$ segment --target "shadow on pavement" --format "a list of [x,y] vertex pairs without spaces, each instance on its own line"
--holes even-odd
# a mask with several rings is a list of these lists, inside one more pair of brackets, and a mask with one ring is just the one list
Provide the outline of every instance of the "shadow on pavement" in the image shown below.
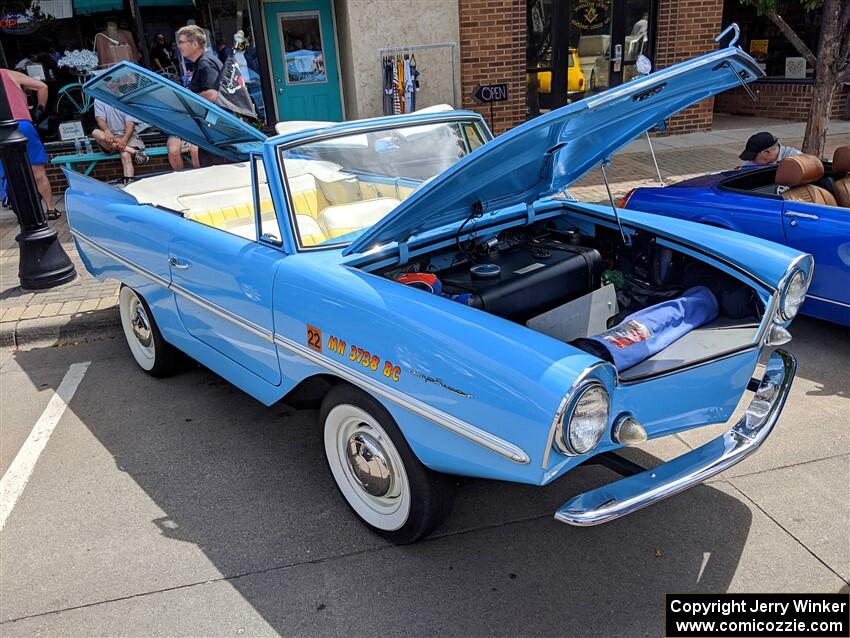
[[816,390],[807,391],[807,396],[818,397],[832,396],[843,397],[850,397],[850,372],[847,368],[847,363],[850,359],[850,330],[845,326],[813,318],[801,316],[794,320],[790,330],[794,338],[787,347],[798,359],[797,377],[812,381],[820,387]]
[[[118,470],[126,473],[166,515],[153,521],[165,537],[193,544],[265,620],[281,634],[364,634],[565,635],[658,635],[663,632],[663,593],[668,592],[724,592],[735,573],[753,521],[749,507],[720,488],[700,486],[614,523],[592,528],[573,528],[553,521],[553,511],[571,496],[618,477],[600,466],[584,466],[545,488],[479,480],[461,480],[455,508],[447,522],[430,538],[416,546],[391,547],[359,524],[338,494],[325,463],[315,411],[296,411],[282,404],[267,408],[200,366],[168,380],[154,380],[137,369],[128,355],[93,363],[70,406],[72,411],[112,456]],[[26,371],[45,367],[55,351],[44,349],[16,353],[16,361]],[[132,552],[136,530],[126,529],[126,551]],[[647,465],[659,462],[644,454]]]

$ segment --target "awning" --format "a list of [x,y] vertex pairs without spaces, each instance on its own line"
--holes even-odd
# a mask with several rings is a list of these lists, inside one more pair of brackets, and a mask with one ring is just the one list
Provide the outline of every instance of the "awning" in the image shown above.
[[119,11],[123,9],[124,5],[123,0],[73,0],[74,12],[77,16],[81,14],[86,15],[96,13],[112,11]]
[[194,6],[193,0],[138,0],[138,7],[147,7],[176,6]]

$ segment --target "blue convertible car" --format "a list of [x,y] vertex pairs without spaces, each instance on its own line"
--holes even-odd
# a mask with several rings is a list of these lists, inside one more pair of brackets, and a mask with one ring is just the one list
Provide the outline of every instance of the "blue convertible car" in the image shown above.
[[850,326],[850,145],[836,148],[832,162],[822,162],[814,156],[789,157],[776,165],[752,166],[690,179],[662,188],[639,188],[629,193],[624,203],[629,209],[642,210],[734,230],[766,240],[783,244],[813,254],[816,270],[801,313]]
[[[811,256],[788,247],[690,222],[577,202],[564,189],[645,130],[686,106],[761,75],[758,65],[740,49],[725,48],[544,115],[493,140],[479,114],[457,111],[405,115],[294,130],[270,139],[199,97],[131,63],[121,63],[86,84],[90,95],[229,159],[233,164],[143,178],[122,190],[70,171],[66,210],[77,246],[90,273],[121,281],[120,314],[130,351],[140,367],[155,376],[170,373],[180,350],[267,405],[298,395],[320,401],[319,419],[330,473],[351,510],[371,529],[398,544],[421,539],[445,518],[452,504],[453,474],[540,485],[551,484],[585,461],[655,438],[728,420],[746,391],[753,393],[742,416],[723,435],[684,455],[571,498],[554,515],[559,521],[582,526],[610,521],[704,481],[755,451],[775,427],[795,373],[793,357],[767,348],[789,340],[787,329],[804,297],[813,268]],[[671,318],[694,298],[710,309],[686,331],[681,321],[660,330],[658,306]],[[627,364],[580,347],[595,337],[597,345],[645,350]],[[662,262],[675,264],[651,281],[644,274]],[[766,368],[753,379],[760,357]]]

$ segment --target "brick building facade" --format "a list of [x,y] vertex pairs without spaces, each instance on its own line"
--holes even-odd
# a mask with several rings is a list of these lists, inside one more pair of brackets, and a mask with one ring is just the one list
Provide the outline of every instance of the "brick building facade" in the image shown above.
[[[714,39],[721,30],[721,24],[723,9],[722,0],[660,0],[655,51],[653,60],[655,68],[661,69],[716,49],[717,45]],[[714,106],[714,99],[708,99],[670,118],[667,128],[668,134],[707,130],[711,128]]]
[[[455,32],[458,43],[459,78],[454,78],[461,91],[454,106],[477,111],[483,115],[497,136],[527,120],[527,50],[529,46],[529,0],[439,0],[439,5],[432,4],[448,24],[445,29]],[[722,28],[724,19],[724,0],[655,0],[651,14],[651,44],[645,51],[652,60],[655,68],[664,68],[715,49],[717,45],[714,39]],[[787,119],[804,120],[808,113],[813,85],[810,81],[771,81],[754,83],[752,87],[761,97],[755,104],[742,89],[736,89],[700,103],[671,118],[665,135],[711,129],[714,112]],[[477,84],[507,83],[508,100],[494,105],[492,116],[489,105],[478,105],[471,98]],[[373,66],[371,56],[375,43],[371,41],[364,51],[352,49],[350,66],[367,78],[371,77]],[[336,0],[337,12],[347,8],[346,20],[352,22],[355,9],[367,15],[370,6],[368,0]],[[120,161],[102,161],[92,174],[99,179],[117,179],[121,177]],[[847,116],[848,89],[846,85],[836,92],[832,110],[833,117]],[[396,24],[398,33],[385,35],[406,42],[423,38],[421,31],[410,31],[410,25]],[[50,167],[49,174],[57,194],[65,188],[65,180],[58,167]],[[169,169],[165,157],[159,157],[137,172],[142,173]],[[373,114],[350,109],[358,118]],[[421,22],[421,16],[409,15],[410,20]],[[432,36],[444,41],[444,34],[439,33]],[[368,100],[362,98],[363,108],[368,107]],[[352,44],[341,37],[340,44]],[[401,21],[397,15],[390,24]],[[352,102],[352,95],[346,95],[347,102]],[[399,0],[376,0],[380,2],[394,2]],[[617,0],[609,0],[612,8]]]
[[[496,135],[503,133],[526,119],[526,8],[524,0],[459,0],[462,108],[474,110],[484,115]],[[471,98],[477,84],[508,83],[508,100],[493,107],[493,122],[489,120],[490,106],[478,106]]]
[[[805,120],[809,114],[812,92],[814,87],[813,83],[775,83],[759,82],[752,86],[759,99],[755,103],[743,89],[735,89],[715,97],[715,111],[732,114],[796,120],[801,121]],[[848,90],[849,86],[845,85],[837,90],[833,97],[831,118],[843,118],[847,112]]]

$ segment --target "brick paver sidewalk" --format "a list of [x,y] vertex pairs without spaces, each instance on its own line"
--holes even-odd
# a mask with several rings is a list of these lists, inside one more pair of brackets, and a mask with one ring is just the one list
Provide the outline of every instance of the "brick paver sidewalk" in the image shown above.
[[[64,216],[51,224],[59,233],[61,243],[77,268],[77,278],[72,282],[56,288],[37,292],[24,291],[18,286],[18,245],[15,239],[19,229],[15,215],[9,209],[0,209],[0,345],[19,345],[34,341],[70,341],[95,335],[103,331],[116,331],[118,318],[116,310],[118,286],[114,281],[100,282],[87,273],[77,254]],[[732,168],[740,164],[738,155],[748,135],[764,127],[710,133],[698,133],[667,138],[658,138],[653,142],[663,179],[667,184],[710,172]],[[608,174],[615,202],[633,187],[657,185],[655,168],[644,140],[638,140],[616,155]],[[580,200],[607,203],[608,198],[598,167],[576,183],[569,191]],[[834,121],[831,126],[825,154],[830,157],[835,147],[850,142],[850,122]],[[783,143],[800,146],[803,124],[785,126]]]

